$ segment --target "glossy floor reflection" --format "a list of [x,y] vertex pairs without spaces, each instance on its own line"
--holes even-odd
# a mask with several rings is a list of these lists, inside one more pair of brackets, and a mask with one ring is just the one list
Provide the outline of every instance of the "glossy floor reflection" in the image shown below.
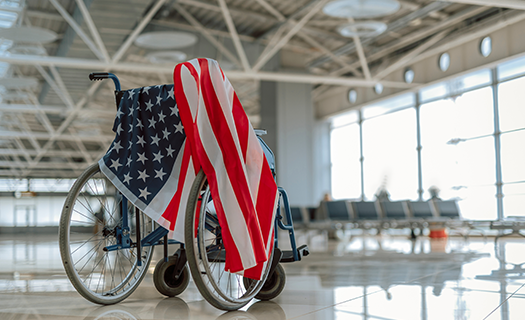
[[[417,319],[522,319],[525,312],[525,241],[517,238],[501,238],[495,246],[494,240],[452,238],[434,241],[424,238],[412,241],[400,236],[374,236],[356,237],[343,241],[328,241],[326,235],[312,233],[308,237],[304,234],[298,236],[298,244],[308,242],[312,253],[302,261],[285,265],[287,281],[283,294],[271,302],[254,301],[240,311],[225,313],[210,306],[201,296],[193,283],[179,298],[164,298],[155,290],[150,273],[131,297],[117,305],[102,307],[86,301],[71,286],[62,268],[56,235],[44,236],[0,236],[0,319],[225,319],[255,319],[262,320],[301,319],[398,319],[402,320]],[[163,250],[157,250],[151,266],[152,271]]]

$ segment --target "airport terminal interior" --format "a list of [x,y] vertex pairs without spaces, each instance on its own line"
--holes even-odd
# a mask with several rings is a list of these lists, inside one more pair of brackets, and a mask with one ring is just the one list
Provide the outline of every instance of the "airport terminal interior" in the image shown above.
[[[307,320],[376,319],[380,320],[475,319],[506,320],[523,319],[525,308],[525,0],[0,0],[0,319],[208,319]],[[216,154],[211,170],[204,157],[212,153]],[[192,128],[187,117],[201,117]],[[234,260],[251,267],[237,269]],[[245,181],[249,194],[240,193]],[[232,178],[239,167],[243,175]]]

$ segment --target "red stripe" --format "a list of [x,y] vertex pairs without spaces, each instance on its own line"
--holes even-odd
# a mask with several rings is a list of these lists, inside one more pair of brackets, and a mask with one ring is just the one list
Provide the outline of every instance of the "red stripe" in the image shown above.
[[[191,154],[189,148],[187,148],[187,140],[186,143],[185,149],[178,152],[183,152],[182,157],[181,169],[179,175],[179,179],[177,187],[175,194],[168,205],[165,211],[162,215],[167,221],[170,221],[170,230],[174,230],[178,215],[181,210],[180,206],[181,202],[181,198],[188,169],[189,165],[190,156]],[[182,213],[184,215],[184,208]]]
[[210,188],[211,195],[214,200],[214,204],[217,214],[226,251],[225,269],[231,272],[238,272],[244,270],[241,258],[240,253],[234,241],[226,219],[226,215],[219,193],[215,169],[213,165],[205,155],[205,151],[198,132],[196,134],[196,148],[197,152],[204,155],[201,159],[202,168],[207,177]]
[[[174,77],[174,82],[176,89],[176,97],[179,108],[179,113],[189,140],[192,146],[193,157],[194,163],[199,162],[202,166],[205,173],[208,179],[212,196],[222,230],[223,241],[227,250],[226,268],[234,273],[244,269],[240,254],[231,234],[225,215],[224,209],[218,193],[216,176],[214,167],[209,161],[203,148],[197,126],[192,117],[190,108],[184,93],[181,72],[182,65],[178,64],[175,70]],[[187,67],[194,78],[197,76],[196,83],[199,85],[200,81],[193,65],[185,62],[184,66]]]
[[237,149],[221,105],[215,92],[207,60],[201,61],[201,86],[204,104],[208,113],[208,117],[217,141],[222,152],[225,168],[240,208],[246,222],[251,241],[256,262],[263,262],[267,260],[266,253],[264,252],[265,244],[263,241],[255,207],[252,201],[248,184],[243,169],[243,164],[238,156]]
[[241,150],[245,164],[247,160],[246,155],[248,147],[249,136],[250,132],[250,127],[249,120],[235,92],[234,94],[232,110],[233,116],[239,139]]
[[194,164],[195,175],[201,168],[195,147],[195,130],[190,107],[185,95],[182,80],[182,67],[186,67],[194,78],[198,87],[199,85],[199,81],[198,74],[192,64],[188,62],[179,64],[175,67],[174,76],[175,97],[179,111],[179,115],[185,131],[187,139],[192,151],[193,156],[192,160]]
[[[271,213],[275,210],[274,206],[276,202],[276,197],[278,197],[277,188],[266,159],[263,153],[263,164],[261,172],[259,187],[257,198],[257,213]],[[275,220],[268,217],[260,216],[259,217],[260,224],[265,243],[268,243],[268,238],[274,236],[275,228],[271,234],[270,231]],[[260,280],[264,264],[262,262],[256,266],[245,271],[244,276],[253,279]],[[270,247],[268,252],[272,253],[272,248],[274,244],[274,240],[270,241]]]

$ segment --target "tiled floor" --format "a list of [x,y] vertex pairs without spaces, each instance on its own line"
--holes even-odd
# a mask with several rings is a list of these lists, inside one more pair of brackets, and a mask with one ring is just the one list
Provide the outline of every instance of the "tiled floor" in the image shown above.
[[[281,295],[271,302],[254,301],[240,311],[226,313],[210,306],[201,296],[193,283],[177,298],[165,298],[156,291],[150,273],[134,294],[122,303],[111,306],[98,306],[83,299],[70,284],[63,270],[56,236],[0,236],[0,320],[21,319],[254,319],[263,320],[300,319],[378,319],[382,320],[437,319],[525,319],[525,256],[525,239],[501,238],[495,246],[493,239],[472,238],[468,241],[458,238],[432,241],[424,237],[414,242],[403,236],[355,237],[346,241],[328,241],[325,235],[309,236],[309,243],[312,253],[302,261],[284,265],[287,279],[286,286]],[[162,250],[157,250],[152,267],[160,257]],[[306,241],[305,235],[297,237],[300,244]]]

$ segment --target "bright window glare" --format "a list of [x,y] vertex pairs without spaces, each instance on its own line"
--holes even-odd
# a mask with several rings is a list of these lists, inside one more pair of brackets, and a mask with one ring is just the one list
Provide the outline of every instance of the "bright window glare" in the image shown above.
[[497,67],[498,79],[501,80],[509,78],[518,75],[524,74],[525,72],[525,57],[523,57],[503,63]]
[[359,159],[360,155],[359,136],[359,125],[356,123],[333,129],[331,135],[331,148],[332,170],[332,199],[342,199],[359,198],[361,194],[360,185],[361,185],[360,164]]
[[337,116],[332,119],[332,127],[338,127],[357,122],[359,119],[358,111],[353,110],[353,111],[348,112]]
[[415,105],[415,96],[412,92],[407,94],[403,94],[393,98],[379,102],[367,107],[363,108],[363,118],[367,119],[387,113],[391,111],[397,110],[405,107],[409,107]]
[[[73,184],[75,180],[73,179],[31,179],[29,186],[29,191],[40,192],[68,192]],[[5,192],[28,191],[28,179],[0,179],[0,191]]]
[[[492,70],[484,69],[423,88],[418,92],[420,99],[420,125],[421,163],[418,162],[417,143],[417,124],[414,93],[403,95],[362,108],[363,120],[361,127],[362,136],[358,135],[360,123],[353,122],[351,130],[348,118],[334,118],[332,124],[340,123],[340,129],[333,126],[331,145],[332,151],[332,193],[339,198],[357,198],[359,186],[364,185],[364,196],[367,201],[374,200],[378,189],[384,187],[390,195],[390,200],[418,199],[418,170],[421,170],[423,201],[430,198],[429,189],[434,186],[439,190],[438,195],[443,200],[457,199],[462,218],[473,220],[495,220],[498,216],[496,150],[499,154],[503,196],[503,217],[525,216],[525,146],[525,109],[522,104],[525,99],[525,57],[501,64],[497,67],[498,79],[507,79],[518,76],[523,77],[497,83],[498,106],[494,108],[494,94],[492,85]],[[360,178],[359,140],[363,142],[363,182]],[[500,134],[495,133],[495,124],[499,124]],[[497,110],[499,122],[494,121]]]
[[397,200],[414,199],[417,194],[417,180],[416,125],[415,108],[410,108],[371,119],[363,122],[363,144],[365,195],[367,200],[374,200],[379,188],[384,187],[389,192],[391,200]]

